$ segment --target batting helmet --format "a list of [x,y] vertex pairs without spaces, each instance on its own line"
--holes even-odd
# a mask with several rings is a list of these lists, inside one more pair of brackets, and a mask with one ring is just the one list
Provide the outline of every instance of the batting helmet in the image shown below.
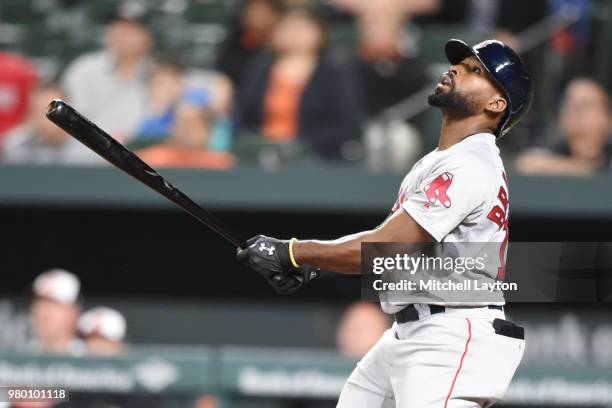
[[474,56],[481,62],[505,94],[508,106],[498,128],[495,133],[498,138],[504,135],[524,117],[530,108],[533,97],[533,90],[531,78],[526,66],[520,57],[508,46],[498,40],[488,40],[471,47],[463,41],[456,39],[451,39],[445,43],[445,53],[451,64],[459,64],[465,57]]

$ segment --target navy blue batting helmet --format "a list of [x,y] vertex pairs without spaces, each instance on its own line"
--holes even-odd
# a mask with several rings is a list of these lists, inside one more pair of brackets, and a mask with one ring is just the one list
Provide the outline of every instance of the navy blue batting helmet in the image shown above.
[[507,100],[506,112],[495,133],[499,138],[504,135],[526,115],[531,105],[533,97],[533,90],[531,78],[526,66],[520,57],[508,45],[496,40],[488,40],[471,47],[463,41],[456,39],[451,39],[445,43],[445,53],[451,64],[459,64],[465,57],[474,56],[482,63],[497,84],[503,91]]

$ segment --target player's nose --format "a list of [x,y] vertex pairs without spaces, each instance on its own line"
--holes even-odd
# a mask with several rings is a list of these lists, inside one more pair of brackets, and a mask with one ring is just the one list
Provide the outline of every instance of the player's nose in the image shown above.
[[452,77],[456,76],[459,72],[460,66],[458,65],[452,65],[449,69],[448,74]]

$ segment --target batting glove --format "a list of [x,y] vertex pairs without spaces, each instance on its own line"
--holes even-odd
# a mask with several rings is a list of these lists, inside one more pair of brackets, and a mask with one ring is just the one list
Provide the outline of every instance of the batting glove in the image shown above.
[[318,269],[307,266],[302,266],[295,268],[292,264],[289,255],[289,241],[259,235],[247,240],[247,248],[237,250],[236,259],[247,268],[263,276],[270,285],[280,294],[290,294],[295,292],[304,284],[317,277],[319,273]]

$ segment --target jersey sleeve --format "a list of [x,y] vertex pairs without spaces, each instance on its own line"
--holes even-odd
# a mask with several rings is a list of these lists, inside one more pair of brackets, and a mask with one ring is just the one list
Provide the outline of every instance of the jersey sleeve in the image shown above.
[[462,162],[450,159],[442,162],[429,173],[425,175],[416,190],[401,204],[401,208],[407,212],[413,219],[435,239],[439,242],[460,224],[467,216],[484,203],[484,189],[480,182],[484,182],[482,174],[478,175],[479,171],[477,166],[464,159]]

